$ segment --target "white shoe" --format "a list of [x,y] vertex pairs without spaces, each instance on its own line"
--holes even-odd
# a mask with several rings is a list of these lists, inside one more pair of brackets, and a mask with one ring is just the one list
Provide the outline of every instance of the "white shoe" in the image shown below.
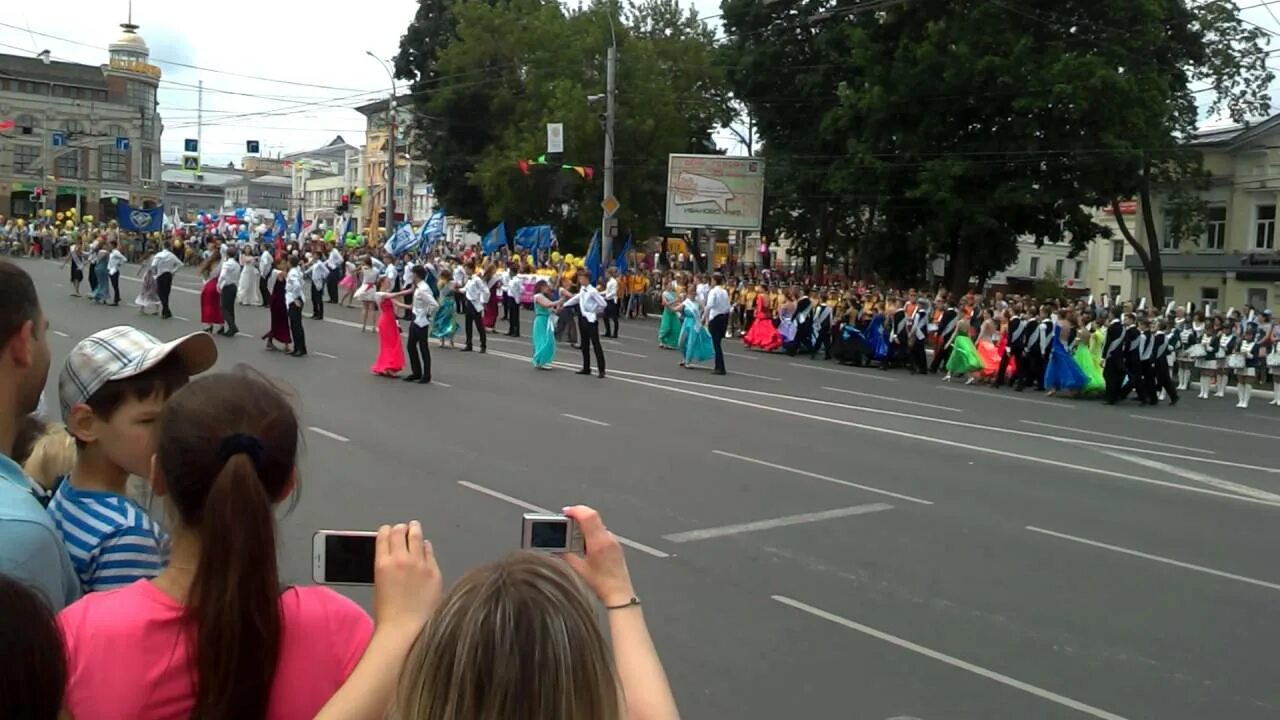
[[942,379],[943,382],[949,382],[953,379],[950,373],[947,373]]

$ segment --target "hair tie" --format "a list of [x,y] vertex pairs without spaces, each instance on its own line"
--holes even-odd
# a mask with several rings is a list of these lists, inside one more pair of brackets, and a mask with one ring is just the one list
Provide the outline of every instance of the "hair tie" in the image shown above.
[[251,435],[236,433],[223,438],[219,446],[219,459],[224,464],[236,455],[243,454],[248,456],[257,472],[261,475],[264,463],[265,450],[260,440]]

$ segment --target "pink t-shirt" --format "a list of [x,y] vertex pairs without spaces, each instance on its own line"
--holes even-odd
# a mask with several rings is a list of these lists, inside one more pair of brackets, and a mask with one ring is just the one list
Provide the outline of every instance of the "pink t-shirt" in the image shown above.
[[[183,607],[145,579],[121,589],[88,594],[62,611],[58,619],[67,649],[69,672],[65,706],[76,720],[115,719],[163,720],[188,718],[194,703],[193,675],[188,662],[187,644],[181,631]],[[312,719],[353,670],[372,636],[372,621],[356,603],[327,588],[313,586],[288,588],[280,595],[283,624],[282,644],[267,715],[272,720]]]

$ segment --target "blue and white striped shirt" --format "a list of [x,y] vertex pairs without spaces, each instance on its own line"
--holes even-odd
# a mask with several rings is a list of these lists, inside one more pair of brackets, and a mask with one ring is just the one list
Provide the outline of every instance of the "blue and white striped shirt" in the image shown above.
[[67,550],[85,593],[125,587],[138,580],[155,577],[165,565],[168,549],[168,537],[137,503],[123,495],[107,492],[75,489],[67,479],[62,480],[47,508]]

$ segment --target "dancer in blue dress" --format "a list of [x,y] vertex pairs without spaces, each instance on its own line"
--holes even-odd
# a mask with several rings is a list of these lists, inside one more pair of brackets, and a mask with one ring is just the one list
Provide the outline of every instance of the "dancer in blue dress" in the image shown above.
[[682,355],[681,367],[691,368],[695,363],[708,361],[714,357],[714,348],[709,331],[701,323],[702,307],[696,299],[696,289],[689,287],[681,312],[683,320],[680,337],[680,348]]
[[1073,318],[1068,316],[1060,320],[1055,328],[1051,342],[1049,359],[1044,373],[1043,382],[1049,396],[1062,392],[1071,395],[1078,393],[1088,384],[1088,378],[1082,368],[1077,364],[1068,348],[1075,340],[1076,330]]
[[533,297],[534,317],[532,332],[533,355],[531,359],[533,366],[539,369],[550,369],[555,357],[556,343],[554,332],[554,325],[556,314],[564,302],[564,297],[552,300],[551,285],[545,278],[537,281]]

